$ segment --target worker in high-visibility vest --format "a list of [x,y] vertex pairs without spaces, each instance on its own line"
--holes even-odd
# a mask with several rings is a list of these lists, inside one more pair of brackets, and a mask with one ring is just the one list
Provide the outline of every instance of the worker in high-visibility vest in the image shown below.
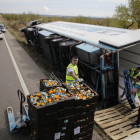
[[78,57],[77,56],[73,56],[71,62],[67,67],[66,72],[66,83],[71,83],[76,80],[76,81],[81,82],[84,80],[81,78],[79,78],[78,67],[77,68],[78,61]]
[[131,81],[135,82],[136,80],[136,78],[139,74],[140,76],[140,67],[138,67],[135,69],[133,68],[129,70],[131,79]]
[[[137,91],[138,98],[140,102],[140,75],[136,77],[136,84],[132,91],[129,93],[131,95],[136,93]],[[138,112],[138,116],[137,121],[132,125],[135,127],[140,127],[140,106]]]
[[[133,68],[129,70],[129,74],[132,82],[133,87],[135,87],[136,82],[136,78],[139,74],[140,76],[140,67],[138,67],[135,69]],[[125,96],[124,91],[120,97],[123,98],[124,94]]]

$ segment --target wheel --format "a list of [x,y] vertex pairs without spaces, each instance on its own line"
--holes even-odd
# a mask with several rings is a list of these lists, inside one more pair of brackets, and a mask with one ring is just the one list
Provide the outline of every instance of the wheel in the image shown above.
[[[72,50],[74,46],[73,45],[77,42],[73,41],[65,41],[59,44],[59,50],[62,52],[70,52],[71,48]],[[73,46],[72,48],[70,47]]]
[[60,37],[57,35],[51,35],[44,38],[46,44],[50,44],[50,41],[54,39],[55,38]]
[[25,129],[23,131],[23,135],[26,136],[30,134],[31,133],[30,129],[25,127]]

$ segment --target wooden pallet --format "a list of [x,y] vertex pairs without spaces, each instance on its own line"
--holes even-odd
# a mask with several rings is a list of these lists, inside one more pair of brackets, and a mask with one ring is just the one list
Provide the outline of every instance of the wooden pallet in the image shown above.
[[114,140],[123,140],[133,136],[139,133],[140,133],[140,128],[134,128],[131,124],[137,120],[139,105],[140,107],[140,103],[136,103],[137,108],[132,110],[130,107],[129,103],[123,103],[125,104],[120,104],[115,106],[111,108],[98,111],[95,112],[95,119],[94,119],[96,123],[100,126],[107,135]]

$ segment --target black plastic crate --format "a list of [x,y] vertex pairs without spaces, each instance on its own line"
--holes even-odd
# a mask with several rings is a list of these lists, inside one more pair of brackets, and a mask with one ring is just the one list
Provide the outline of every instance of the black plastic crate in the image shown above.
[[[82,140],[92,140],[92,133],[91,135],[83,136]],[[71,139],[74,140],[79,140],[79,138],[77,139]],[[85,138],[84,139],[84,137],[85,137]]]
[[57,102],[57,106],[58,110],[60,110],[64,109],[68,107],[74,107],[74,101],[75,103],[74,97],[70,97],[72,98],[68,98],[66,99],[61,101],[60,99],[61,102]]
[[58,118],[62,118],[66,116],[74,115],[74,112],[75,108],[73,107],[69,107],[71,108],[67,108],[62,110],[58,110],[57,115]]
[[83,132],[87,132],[87,130],[91,130],[91,128],[93,132],[94,123],[93,122],[89,122],[91,123],[81,126],[80,127],[80,133],[79,134],[75,135],[74,136],[74,131],[75,127],[73,130],[72,135],[73,138],[77,138],[75,137],[79,138],[79,136],[77,136],[83,133]]
[[29,107],[29,111],[28,109],[29,113],[34,114],[35,117],[36,115],[37,119],[39,117],[46,116],[46,114],[54,113],[57,112],[57,102],[51,103],[47,105],[39,107],[35,107],[30,101],[30,95],[27,96],[27,100]]
[[41,136],[46,137],[52,135],[56,134],[55,133],[55,128],[51,128],[49,129],[45,129],[41,131],[36,131],[37,138],[38,137],[43,137]]
[[[45,79],[41,79],[40,82],[40,91],[41,91],[47,88],[56,87],[61,87],[62,85],[60,82],[59,85],[57,85],[47,86],[43,84],[43,80],[49,80],[51,78],[47,78]],[[57,79],[53,78],[52,80],[56,80],[58,83]]]
[[81,130],[80,134],[74,135],[73,134],[72,139],[75,139],[73,140],[78,139],[82,137],[85,137],[89,135],[92,135],[93,131],[93,129],[90,129],[82,132]]
[[93,96],[91,99],[81,100],[83,99],[75,99],[75,105],[76,107],[80,106],[84,106],[91,103],[96,103],[98,99],[98,95]]
[[57,121],[57,126],[62,126],[68,124],[72,124],[74,121],[74,115],[70,115],[72,116],[63,117],[65,118],[58,118]]
[[71,140],[71,137],[60,137],[60,139],[58,140]]
[[91,117],[95,116],[94,115],[95,110],[91,110],[88,112],[83,113],[85,114],[75,114],[75,121],[80,120]]
[[57,133],[61,132],[60,136],[61,138],[64,137],[71,137],[72,133],[72,127],[71,129],[61,130],[63,131],[59,131],[55,132]]
[[[95,90],[91,89],[87,84],[82,82],[82,84],[83,84],[85,88],[89,89],[93,94],[94,92],[94,96],[90,99],[82,100],[84,99],[75,99],[75,107],[83,106],[83,107],[87,105],[88,104],[96,103],[98,99],[98,95]],[[63,84],[71,93],[75,93],[77,91],[79,90],[74,89],[70,89],[67,85],[63,83]]]
[[[70,96],[73,96],[66,99],[60,100],[56,102],[57,104],[57,110],[61,110],[66,108],[69,107],[74,107],[75,103],[75,99],[72,93],[71,92],[71,90],[70,92],[67,88],[66,91],[66,92],[70,94],[72,95]],[[47,92],[51,89],[57,88],[55,87],[51,87],[53,88],[48,88],[42,91],[46,91]],[[64,85],[63,88],[65,88]]]
[[[40,133],[34,130],[34,128],[31,128],[31,133],[34,133],[35,131],[35,136],[38,140],[42,139],[43,140],[44,137],[44,140],[47,139],[52,140],[54,140],[55,130],[56,129],[52,128],[48,130],[43,133]],[[49,138],[50,138],[51,139],[49,139]]]
[[31,119],[30,118],[31,126],[32,127],[33,127],[35,131],[40,132],[44,131],[45,130],[51,129],[52,128],[56,128],[56,121],[51,122],[47,123],[43,123],[43,121],[41,125],[40,124],[38,125]]
[[80,132],[81,132],[85,131],[89,129],[93,129],[94,125],[94,122],[91,122],[88,124],[80,127]]
[[75,114],[76,114],[89,111],[91,110],[95,110],[96,108],[96,104],[98,103],[90,103],[92,104],[88,106],[86,105],[85,107],[81,106],[75,107]]
[[54,134],[47,136],[35,137],[35,139],[30,138],[32,139],[30,140],[54,140]]
[[50,114],[37,118],[39,117],[37,117],[33,114],[30,114],[29,112],[29,116],[32,124],[35,125],[39,125],[48,124],[49,123],[57,120],[57,112]]
[[72,130],[68,130],[70,131],[62,132],[61,131],[60,139],[65,139],[67,137],[71,137],[72,135]]
[[56,132],[60,132],[70,130],[74,129],[73,128],[73,124],[71,123],[67,123],[69,124],[57,125],[56,130]]
[[92,116],[90,117],[86,120],[84,121],[74,122],[73,124],[73,128],[75,128],[79,126],[83,126],[89,124],[90,122],[94,122],[94,118]]

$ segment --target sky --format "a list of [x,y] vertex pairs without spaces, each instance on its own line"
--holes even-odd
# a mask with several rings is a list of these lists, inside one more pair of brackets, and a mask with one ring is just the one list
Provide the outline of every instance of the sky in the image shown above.
[[53,15],[76,16],[80,15],[82,16],[101,17],[110,17],[114,14],[116,6],[121,4],[128,4],[128,0],[1,0],[0,3],[0,13],[21,13],[26,12],[24,13],[32,12],[36,14]]

